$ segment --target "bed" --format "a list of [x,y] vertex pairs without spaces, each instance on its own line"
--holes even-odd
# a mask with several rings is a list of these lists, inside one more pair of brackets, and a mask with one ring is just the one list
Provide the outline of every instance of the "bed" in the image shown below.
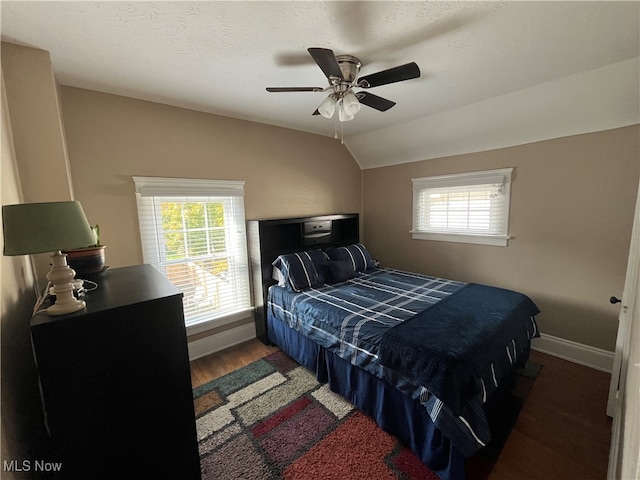
[[528,359],[531,338],[539,336],[535,318],[538,308],[528,297],[514,291],[483,285],[466,283],[377,266],[363,243],[353,243],[348,245],[306,249],[278,254],[273,264],[275,283],[266,292],[266,328],[268,339],[301,364],[315,372],[317,378],[375,419],[382,429],[398,437],[432,470],[444,480],[465,479],[464,460],[490,441],[491,432],[483,406],[514,367],[523,364]]

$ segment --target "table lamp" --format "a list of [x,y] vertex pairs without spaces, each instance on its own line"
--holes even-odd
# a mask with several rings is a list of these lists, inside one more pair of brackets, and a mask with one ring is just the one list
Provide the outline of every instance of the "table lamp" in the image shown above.
[[2,215],[4,239],[4,256],[28,255],[52,251],[52,266],[46,278],[53,284],[53,292],[56,297],[56,302],[45,310],[50,315],[60,315],[74,312],[85,308],[85,302],[74,297],[72,283],[76,272],[67,265],[66,256],[60,250],[86,247],[97,242],[79,201],[64,201],[62,202],[28,203],[2,206]]

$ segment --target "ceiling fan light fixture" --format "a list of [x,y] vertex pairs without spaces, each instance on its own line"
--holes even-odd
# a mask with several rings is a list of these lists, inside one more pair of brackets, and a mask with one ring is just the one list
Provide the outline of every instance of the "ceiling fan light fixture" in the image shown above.
[[333,117],[336,107],[336,100],[333,95],[329,95],[318,107],[318,112],[324,117],[329,119]]
[[344,100],[340,99],[338,106],[338,118],[340,122],[344,122],[349,121],[354,119],[354,115],[350,114],[349,113],[349,112],[345,110],[344,105]]
[[343,97],[341,105],[343,110],[346,115],[352,117],[360,111],[361,105],[356,96],[350,89]]
[[[395,83],[420,77],[420,69],[416,63],[412,62],[362,77],[358,77],[362,63],[357,57],[350,55],[336,55],[331,49],[316,47],[306,49],[315,62],[325,75],[329,83],[329,87],[266,87],[267,92],[320,92],[333,91],[311,115],[320,115],[328,119],[334,118],[337,135],[337,124],[352,120],[360,110],[363,104],[376,110],[383,112],[388,110],[394,106],[395,102],[386,99],[370,93],[361,91],[354,93],[352,88],[368,88]],[[335,112],[338,108],[338,114],[336,119]]]

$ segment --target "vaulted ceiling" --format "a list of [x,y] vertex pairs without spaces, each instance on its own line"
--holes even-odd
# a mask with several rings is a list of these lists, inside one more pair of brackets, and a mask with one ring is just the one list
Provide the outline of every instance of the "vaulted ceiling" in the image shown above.
[[[183,2],[17,2],[1,1],[1,39],[49,51],[55,75],[61,84],[123,95],[333,137],[337,132],[362,168],[367,168],[489,149],[638,123],[640,117],[638,91],[640,2],[400,2],[396,1],[324,2]],[[418,63],[421,77],[367,90],[397,103],[386,113],[364,106],[352,121],[341,123],[312,114],[328,92],[267,93],[265,86],[328,86],[327,78],[306,50],[316,46],[359,57],[362,63],[361,76],[410,62]]]

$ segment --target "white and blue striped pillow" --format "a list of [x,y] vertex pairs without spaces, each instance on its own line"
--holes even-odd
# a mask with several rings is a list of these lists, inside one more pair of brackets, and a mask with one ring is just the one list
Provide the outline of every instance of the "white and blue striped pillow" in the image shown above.
[[355,272],[362,272],[368,270],[374,269],[375,265],[371,256],[364,245],[359,243],[346,246],[326,250],[330,260],[339,261],[350,261],[352,264]]
[[285,286],[296,291],[301,291],[305,289],[329,282],[329,271],[327,255],[320,249],[300,252],[285,255],[281,255],[273,262],[273,266],[279,270],[284,278]]

